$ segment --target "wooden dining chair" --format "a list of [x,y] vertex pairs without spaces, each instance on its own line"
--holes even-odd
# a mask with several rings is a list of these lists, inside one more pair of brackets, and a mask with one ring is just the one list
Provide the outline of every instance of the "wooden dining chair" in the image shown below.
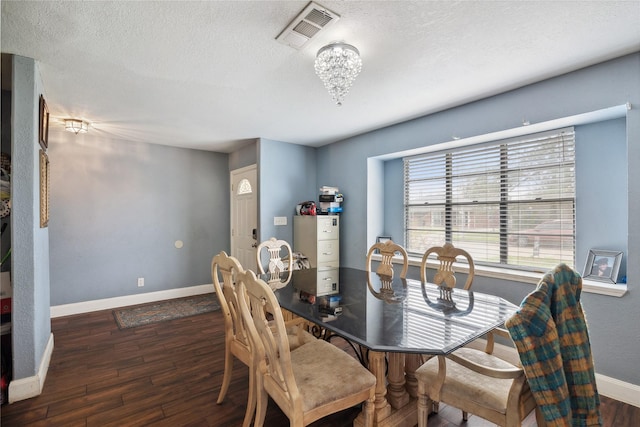
[[[293,255],[291,247],[288,242],[271,237],[271,238],[260,243],[257,248],[256,255],[256,260],[259,274],[264,274],[269,273],[271,277],[268,281],[282,281],[281,273],[288,271],[288,276],[286,281],[290,280],[293,269]],[[263,257],[265,250],[268,254],[268,262],[266,270],[265,268],[265,261]]]
[[380,254],[381,260],[375,272],[381,276],[388,276],[393,279],[394,275],[394,265],[393,260],[398,254],[401,258],[400,271],[400,278],[404,279],[406,276],[408,268],[408,256],[406,250],[400,245],[390,240],[383,242],[377,242],[370,247],[367,254],[366,265],[366,271],[370,273],[372,271],[372,261],[374,257],[374,254]]
[[[239,293],[245,297],[240,302],[242,316],[249,333],[257,398],[257,405],[254,426],[263,426],[269,396],[289,418],[291,427],[305,426],[323,417],[363,403],[363,416],[364,426],[373,426],[373,420],[376,379],[374,375],[361,365],[356,359],[332,344],[323,340],[309,341],[291,352],[284,337],[285,325],[277,298],[266,282],[257,278],[253,272],[247,271],[238,275]],[[270,328],[264,312],[274,312],[274,329]]]
[[[237,259],[222,251],[212,258],[212,278],[216,295],[217,295],[223,316],[225,329],[225,358],[223,380],[217,401],[218,405],[223,402],[230,384],[233,367],[233,360],[234,356],[247,366],[251,365],[251,352],[248,334],[241,319],[240,308],[238,304],[238,298],[236,285],[237,275],[245,271]],[[287,325],[286,336],[290,347],[295,348],[299,346],[304,342],[315,339],[312,335],[305,331],[302,319],[289,321]],[[253,407],[248,404],[245,416],[245,421],[252,418],[255,407],[255,395],[251,395],[252,388],[250,387],[249,402],[253,402]]]
[[[251,364],[251,352],[248,334],[242,323],[235,283],[237,275],[244,271],[238,260],[234,257],[229,256],[223,251],[212,258],[212,279],[222,312],[225,326],[225,358],[223,380],[217,401],[217,405],[223,402],[230,384],[233,367],[233,360],[234,356],[247,366]],[[252,419],[254,409],[248,406],[245,415],[245,421]],[[250,398],[255,399],[249,390]]]
[[[511,427],[520,426],[523,419],[537,407],[523,369],[519,362],[517,352],[514,347],[500,348],[502,352],[494,351],[494,335],[499,335],[510,340],[508,331],[502,329],[494,329],[487,336],[485,349],[463,347],[446,356],[440,355],[430,359],[414,372],[418,383],[418,427],[426,427],[429,413],[438,409],[434,402],[444,402],[463,411],[463,420],[467,420],[468,412],[500,426]],[[544,426],[543,421],[537,426]]]
[[[458,257],[465,258],[468,266],[468,272],[466,281],[464,285],[463,289],[467,290],[471,287],[474,277],[475,268],[473,260],[470,254],[466,251],[462,249],[454,247],[453,244],[447,242],[442,246],[431,247],[424,253],[421,263],[421,280],[424,282],[428,281],[438,285],[444,285],[450,288],[455,287],[457,283],[454,265]],[[431,254],[435,254],[438,262],[438,267],[436,272],[431,280],[428,279],[427,270],[428,259]]]
[[[430,282],[440,286],[445,286],[448,288],[455,288],[457,283],[456,273],[454,267],[458,257],[465,258],[469,269],[463,289],[466,290],[470,289],[474,278],[474,272],[475,270],[473,260],[469,253],[462,249],[454,247],[455,246],[447,241],[443,246],[438,246],[430,247],[423,255],[421,262],[420,273],[422,282]],[[430,259],[431,254],[436,255],[436,259],[438,263],[437,269],[433,277],[430,280],[427,273],[427,265]],[[438,412],[439,405],[439,401],[436,399],[431,402],[433,412]],[[432,355],[422,355],[422,360],[424,364],[431,359]],[[467,414],[463,409],[463,419],[467,420]]]
[[[293,269],[293,255],[291,247],[287,241],[278,239],[273,237],[260,243],[257,248],[256,255],[256,260],[258,268],[258,272],[263,275],[268,273],[269,277],[267,281],[271,288],[275,290],[287,285],[291,280]],[[286,322],[293,321],[300,318],[287,310],[281,309]],[[306,329],[310,328],[309,322],[304,322]],[[268,254],[268,259],[262,256]],[[281,275],[286,271],[286,276]],[[265,263],[267,268],[265,270]]]

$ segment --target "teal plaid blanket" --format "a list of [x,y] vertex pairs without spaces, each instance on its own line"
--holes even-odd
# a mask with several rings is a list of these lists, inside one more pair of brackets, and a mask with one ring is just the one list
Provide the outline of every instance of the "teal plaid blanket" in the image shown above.
[[554,270],[547,273],[541,280],[536,289],[523,300],[519,309],[505,324],[515,343],[532,392],[548,426],[560,427],[602,426],[602,422],[599,409],[599,396],[597,390],[586,321],[580,302],[582,279],[579,274],[565,264],[559,264]]

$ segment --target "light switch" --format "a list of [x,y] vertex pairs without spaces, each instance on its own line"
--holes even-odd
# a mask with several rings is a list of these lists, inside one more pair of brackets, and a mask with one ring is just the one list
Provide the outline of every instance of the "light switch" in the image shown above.
[[283,217],[274,217],[274,225],[287,225],[287,217],[285,216]]

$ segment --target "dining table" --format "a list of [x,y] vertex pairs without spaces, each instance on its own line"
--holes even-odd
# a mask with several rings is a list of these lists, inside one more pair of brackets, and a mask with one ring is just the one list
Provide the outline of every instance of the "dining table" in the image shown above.
[[[428,356],[446,355],[486,334],[494,328],[502,326],[518,307],[512,303],[498,296],[456,288],[449,288],[418,280],[395,277],[380,276],[373,272],[345,267],[329,269],[307,269],[294,271],[283,280],[271,276],[268,280],[282,308],[309,321],[328,340],[340,337],[350,343],[362,363],[376,376],[375,407],[374,426],[415,426],[417,422],[417,383],[414,372]],[[354,423],[355,427],[363,424],[359,416]],[[332,375],[324,372],[317,375]],[[338,372],[336,382],[340,381]]]

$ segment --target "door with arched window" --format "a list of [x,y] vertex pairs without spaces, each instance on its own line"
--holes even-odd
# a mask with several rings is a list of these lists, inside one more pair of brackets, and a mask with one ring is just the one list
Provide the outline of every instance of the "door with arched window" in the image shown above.
[[257,243],[257,172],[256,164],[231,171],[231,210],[230,214],[231,220],[231,255],[237,258],[244,268],[255,270],[255,254]]

